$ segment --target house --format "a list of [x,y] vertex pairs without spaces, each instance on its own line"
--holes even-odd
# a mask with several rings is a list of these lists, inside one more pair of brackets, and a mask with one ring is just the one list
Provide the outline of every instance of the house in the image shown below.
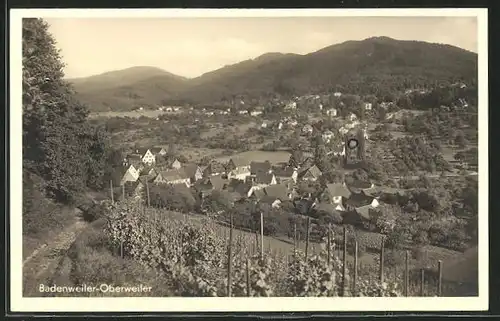
[[310,124],[306,124],[302,129],[302,133],[305,135],[308,135],[313,133],[313,128]]
[[203,175],[206,177],[217,175],[221,175],[226,173],[226,169],[223,164],[220,163],[215,161],[211,161],[206,167],[203,171]]
[[182,167],[182,163],[176,158],[172,159],[168,162],[168,168],[171,169],[180,169]]
[[247,114],[248,114],[248,111],[246,110],[242,110],[238,111],[238,114],[242,115]]
[[277,127],[279,131],[280,130],[283,128],[283,123],[281,122],[279,122]]
[[123,173],[122,177],[120,181],[120,185],[122,185],[126,183],[127,182],[136,182],[139,177],[139,172],[133,165],[129,165],[124,171],[123,169]]
[[322,139],[325,143],[329,143],[332,138],[334,137],[334,133],[332,131],[328,130],[326,131],[322,134]]
[[363,225],[371,220],[372,213],[377,211],[372,206],[368,205],[364,206],[362,206],[354,209],[345,211],[343,215],[343,224],[347,224],[357,226]]
[[166,106],[165,111],[170,112],[174,111],[173,110],[173,108],[171,107],[167,107]]
[[319,203],[314,203],[312,207],[310,208],[315,211],[314,212],[316,217],[320,217],[326,215],[330,217],[338,217],[337,222],[332,222],[338,224],[342,223],[343,219],[341,214],[339,213],[343,211],[343,208],[341,204],[333,204],[322,202]]
[[141,171],[144,167],[144,162],[143,164],[141,155],[133,154],[132,154],[125,157],[123,165],[126,166],[134,166],[134,167],[137,171]]
[[331,151],[326,155],[328,155],[332,154],[336,156],[344,156],[345,154],[345,142],[341,142],[341,143],[335,145],[331,147]]
[[342,93],[340,92],[335,92],[334,95],[334,97],[341,97]]
[[288,166],[289,167],[281,168],[275,168],[273,171],[277,181],[279,184],[284,183],[288,183],[292,182],[296,184],[298,176],[298,172],[295,168]]
[[331,109],[326,110],[326,114],[327,116],[336,117],[337,115],[337,109],[333,108],[329,108]]
[[374,209],[378,207],[380,204],[377,198],[368,196],[361,192],[357,193],[352,193],[349,198],[345,201],[345,205],[347,209],[354,209],[369,206]]
[[229,184],[228,189],[230,192],[238,194],[241,198],[247,198],[251,196],[253,194],[254,190],[252,184],[238,180],[231,180]]
[[244,181],[248,177],[251,175],[250,168],[245,166],[241,167],[238,167],[229,171],[228,174],[228,178],[231,179],[235,179]]
[[357,114],[352,113],[348,116],[348,120],[353,121],[355,121],[359,118],[355,115]]
[[345,125],[343,126],[338,130],[341,135],[344,135],[348,133],[349,131],[349,130]]
[[201,169],[197,164],[191,163],[192,164],[187,164],[182,167],[182,169],[190,179],[191,182],[193,183],[203,178],[203,173]]
[[285,110],[294,109],[298,108],[297,107],[297,103],[294,101],[290,102],[285,105]]
[[220,175],[216,175],[197,181],[195,184],[195,188],[200,194],[200,196],[204,196],[210,194],[213,190],[217,190],[221,191],[227,189],[229,185],[229,180],[225,179]]
[[250,171],[251,175],[255,175],[260,172],[269,173],[271,172],[271,165],[269,161],[261,162],[252,161],[250,164]]
[[323,192],[320,197],[321,200],[330,203],[344,206],[345,202],[351,195],[351,193],[344,184],[334,183],[332,184],[328,184]]
[[266,203],[270,204],[273,208],[277,208],[283,202],[291,199],[292,195],[286,186],[279,184],[268,186],[263,189],[264,195],[260,197],[260,202]]
[[255,176],[254,180],[253,181],[256,186],[262,187],[277,184],[276,178],[274,174],[273,173],[265,172],[258,172]]
[[231,171],[232,170],[246,170],[250,171],[250,166],[251,160],[248,159],[244,157],[238,156],[236,156],[231,158],[227,164],[226,168]]
[[301,169],[298,174],[298,178],[301,180],[306,181],[316,181],[321,177],[322,173],[320,169],[315,165],[309,166],[311,167]]
[[154,147],[150,149],[153,154],[153,155],[158,156],[158,155],[160,156],[164,156],[168,153],[167,152],[164,148],[160,147]]
[[154,154],[152,153],[150,149],[146,148],[141,148],[143,149],[136,149],[135,151],[135,155],[140,155],[141,159],[141,160],[144,164],[151,165],[156,162],[156,158]]
[[253,110],[255,111],[251,111],[250,114],[252,116],[258,116],[262,114],[263,112],[259,110]]
[[318,107],[320,111],[323,110],[323,104],[319,104]]
[[160,172],[157,176],[153,181],[154,183],[159,184],[169,184],[173,185],[178,184],[184,184],[187,186],[191,185],[190,184],[190,179],[182,169],[171,169],[169,170]]
[[125,182],[123,189],[124,188],[125,197],[129,198],[133,198],[140,199],[141,197],[141,193],[144,189],[144,183],[143,183],[139,180],[138,180],[134,182],[130,181]]
[[364,103],[364,109],[367,110],[372,110],[372,103],[370,103],[366,102],[368,103]]
[[261,128],[268,128],[270,124],[269,121],[263,121],[261,125]]
[[157,169],[153,167],[144,167],[140,172],[140,176],[146,176],[150,178],[155,178],[158,174],[159,173]]

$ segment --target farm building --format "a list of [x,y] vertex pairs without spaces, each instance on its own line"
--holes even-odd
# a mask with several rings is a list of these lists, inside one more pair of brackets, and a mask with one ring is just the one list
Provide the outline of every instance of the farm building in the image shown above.
[[182,169],[186,174],[189,178],[192,183],[193,183],[203,178],[203,173],[201,169],[197,164],[191,163],[192,164],[187,164],[182,167]]
[[136,182],[139,177],[139,171],[132,165],[122,169],[123,175],[122,173],[120,183],[119,185],[122,185],[126,183],[124,182]]
[[291,167],[287,167],[283,168],[275,168],[273,171],[274,174],[278,183],[287,183],[291,182],[296,183],[297,181],[298,174],[297,170]]
[[315,165],[312,165],[312,166],[301,169],[298,174],[298,178],[301,180],[308,181],[315,181],[319,179],[321,177],[322,173],[320,169]]
[[190,179],[183,170],[179,169],[170,169],[172,170],[164,171],[160,172],[154,180],[153,182],[157,184],[169,184],[173,185],[180,184],[184,184],[187,186],[191,185],[190,184]]
[[339,204],[344,205],[345,202],[351,195],[352,194],[344,184],[334,183],[332,184],[328,184],[323,192],[320,197],[321,200],[333,204]]

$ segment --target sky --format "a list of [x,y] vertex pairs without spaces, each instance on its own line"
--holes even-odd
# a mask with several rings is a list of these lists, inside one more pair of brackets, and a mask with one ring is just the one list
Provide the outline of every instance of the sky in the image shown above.
[[66,66],[65,73],[67,78],[83,77],[136,66],[154,66],[175,74],[191,78],[227,65],[254,58],[268,52],[274,52],[306,54],[334,44],[350,40],[360,40],[376,36],[385,36],[401,40],[415,40],[454,45],[477,53],[477,21],[475,17],[368,17],[313,17],[185,18],[46,18]]

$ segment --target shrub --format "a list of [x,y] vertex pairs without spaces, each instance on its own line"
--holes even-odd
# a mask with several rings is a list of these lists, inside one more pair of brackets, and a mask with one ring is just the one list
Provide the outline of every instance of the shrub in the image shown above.
[[104,216],[106,212],[106,209],[104,205],[100,204],[94,204],[91,206],[83,212],[83,219],[88,222],[92,222]]

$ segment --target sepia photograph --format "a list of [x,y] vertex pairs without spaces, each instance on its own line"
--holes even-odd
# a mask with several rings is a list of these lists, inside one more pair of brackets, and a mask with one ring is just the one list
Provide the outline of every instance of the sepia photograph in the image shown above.
[[303,311],[479,310],[488,308],[488,114],[487,9],[374,9],[368,10],[318,9],[165,9],[159,10],[17,9],[10,12],[11,200],[10,224],[11,310],[18,311]]

